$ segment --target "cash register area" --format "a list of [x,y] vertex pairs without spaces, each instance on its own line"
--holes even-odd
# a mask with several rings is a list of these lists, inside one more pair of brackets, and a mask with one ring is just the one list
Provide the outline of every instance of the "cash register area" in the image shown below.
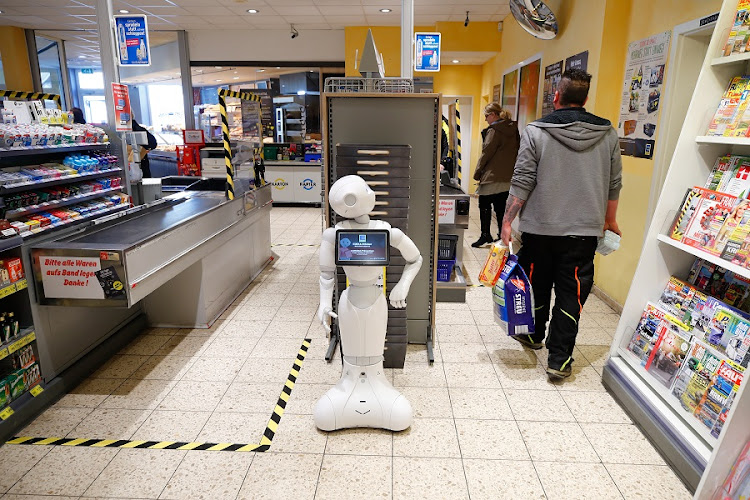
[[[0,447],[0,495],[3,499],[54,498],[370,499],[374,498],[527,499],[689,499],[689,493],[644,436],[601,385],[600,376],[619,316],[592,294],[584,308],[571,379],[552,384],[545,374],[546,350],[530,351],[511,339],[494,323],[490,289],[471,286],[463,303],[437,303],[435,362],[428,365],[425,346],[409,345],[404,369],[387,369],[389,379],[410,401],[416,414],[412,428],[399,433],[364,428],[326,433],[316,430],[312,415],[315,402],[340,376],[340,354],[330,364],[323,360],[329,343],[315,316],[318,303],[318,248],[322,229],[320,208],[274,207],[271,214],[273,250],[279,257],[242,294],[210,329],[149,329],[18,434],[23,436],[258,444],[304,339],[311,343],[268,452],[199,451],[22,445]],[[479,219],[473,216],[464,240],[465,272],[474,283],[488,251],[468,246],[479,237]],[[473,198],[471,214],[479,214]]]

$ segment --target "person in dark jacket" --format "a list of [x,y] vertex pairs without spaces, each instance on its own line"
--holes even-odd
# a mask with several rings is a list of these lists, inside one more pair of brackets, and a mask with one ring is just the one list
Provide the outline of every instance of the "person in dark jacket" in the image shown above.
[[71,107],[70,111],[73,117],[73,123],[76,124],[86,124],[86,120],[85,120],[83,111],[80,108],[76,107]]
[[[148,150],[154,150],[157,146],[157,141],[155,137],[145,128],[138,123],[135,119],[132,119],[132,130],[135,132],[146,132],[148,144],[146,145],[142,145],[141,148]],[[144,178],[151,177],[150,165],[149,164],[148,155],[146,154],[142,159],[140,164],[143,175]]]
[[490,232],[493,205],[497,219],[499,231],[502,231],[502,220],[509,191],[510,183],[520,144],[520,138],[517,123],[511,119],[510,113],[494,102],[487,105],[484,110],[485,119],[489,126],[482,131],[483,143],[481,155],[474,173],[474,179],[480,183],[478,189],[481,232],[479,239],[473,243],[471,247],[479,247],[495,240]]

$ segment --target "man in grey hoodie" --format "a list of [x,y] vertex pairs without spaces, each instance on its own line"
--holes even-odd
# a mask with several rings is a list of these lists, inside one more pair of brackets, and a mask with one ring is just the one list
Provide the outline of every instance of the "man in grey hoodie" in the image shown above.
[[[520,212],[519,228],[522,233],[522,248],[519,255],[519,262],[531,281],[535,302],[535,334],[512,337],[530,349],[540,349],[543,345],[548,319],[550,324],[546,342],[548,350],[548,374],[552,379],[570,377],[573,353],[581,312],[593,285],[595,252],[598,239],[606,229],[621,234],[615,219],[621,184],[622,168],[618,136],[609,121],[587,112],[584,107],[589,91],[591,75],[582,70],[572,69],[563,74],[554,96],[554,112],[528,125],[521,135],[521,143],[511,182],[510,193],[504,217],[501,238],[507,245],[511,236],[511,223]],[[551,293],[554,285],[556,297],[550,321]]]

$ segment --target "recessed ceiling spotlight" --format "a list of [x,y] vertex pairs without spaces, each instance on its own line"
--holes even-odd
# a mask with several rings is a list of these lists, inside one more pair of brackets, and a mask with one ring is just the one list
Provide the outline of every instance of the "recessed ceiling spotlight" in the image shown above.
[[241,78],[238,76],[233,77],[234,80],[237,80]]
[[455,59],[451,61],[453,62],[452,63],[456,64],[461,62],[459,61],[461,60]]
[[281,69],[281,67],[279,66],[277,66],[276,69]]
[[77,57],[80,59],[84,59],[88,56],[83,55],[81,55]]
[[215,66],[215,69],[219,69],[220,70],[224,68],[221,66]]
[[257,72],[264,72],[267,70],[263,69],[258,69]]
[[120,9],[118,12],[121,14],[128,14],[131,12],[125,9]]
[[215,82],[222,82],[222,80],[220,79],[216,79]]
[[238,71],[234,71],[234,74],[238,74]]
[[199,70],[201,69],[195,71],[198,73],[203,73],[203,70]]
[[259,10],[255,9],[249,9],[248,8],[247,13],[254,14],[260,13],[259,12]]
[[1,10],[0,9],[0,14],[3,14],[5,12]]
[[392,12],[392,10],[387,8],[380,9],[380,12],[383,13],[388,13]]

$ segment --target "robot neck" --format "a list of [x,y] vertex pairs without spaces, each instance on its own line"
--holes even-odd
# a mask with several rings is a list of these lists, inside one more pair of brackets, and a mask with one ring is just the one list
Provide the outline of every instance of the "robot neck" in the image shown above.
[[362,224],[367,224],[371,221],[370,220],[369,216],[365,214],[354,219],[357,223]]

